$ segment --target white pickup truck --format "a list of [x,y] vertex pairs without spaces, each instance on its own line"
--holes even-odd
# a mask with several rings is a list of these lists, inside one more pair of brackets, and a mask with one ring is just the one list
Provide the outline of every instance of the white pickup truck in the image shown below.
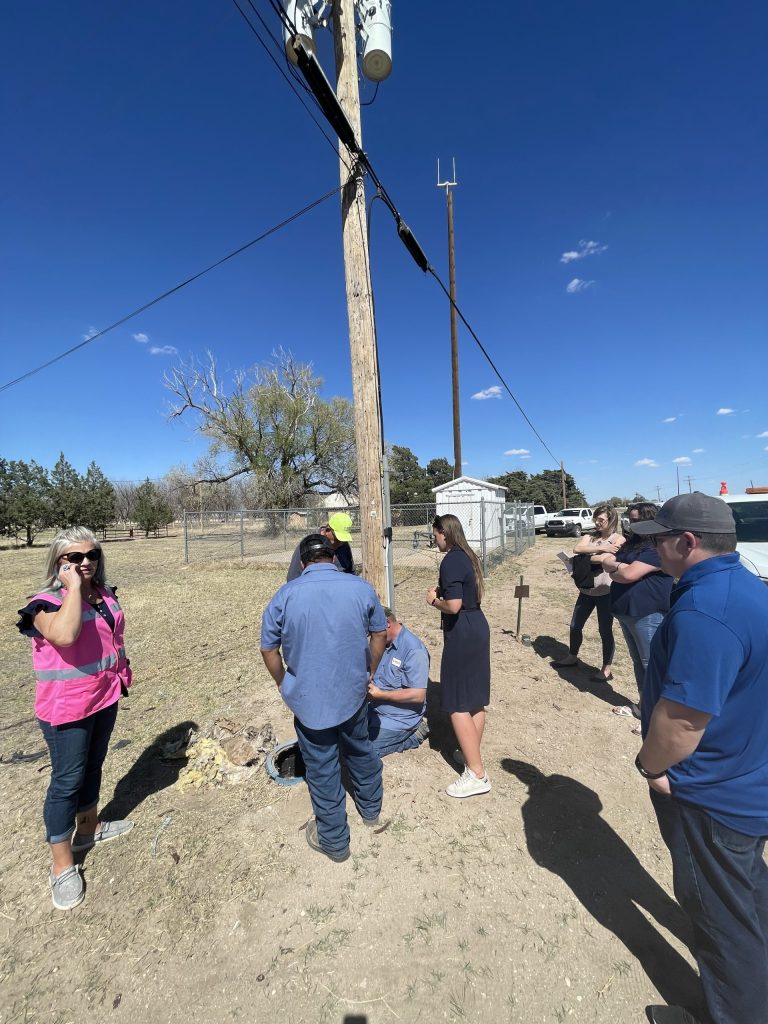
[[545,530],[548,521],[555,515],[546,511],[545,506],[538,504],[534,504],[533,508],[534,524],[534,528],[535,532],[539,532]]
[[577,537],[586,532],[594,531],[593,511],[589,508],[568,508],[560,511],[546,523],[546,533],[548,537],[555,536],[565,536],[569,535]]

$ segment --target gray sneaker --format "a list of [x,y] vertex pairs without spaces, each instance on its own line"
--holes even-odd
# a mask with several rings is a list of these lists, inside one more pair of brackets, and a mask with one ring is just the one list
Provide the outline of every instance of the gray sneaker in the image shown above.
[[457,778],[457,780],[446,788],[446,792],[449,796],[457,798],[463,798],[488,793],[491,789],[491,785],[487,775],[481,778],[476,777],[469,768],[465,768],[464,772]]
[[113,840],[130,831],[135,826],[133,821],[127,819],[123,820],[101,822],[99,829],[94,835],[73,835],[71,846],[73,852],[82,852],[102,843]]
[[314,850],[323,854],[335,862],[340,863],[346,861],[350,855],[350,851],[348,846],[345,851],[330,851],[325,849],[320,843],[317,831],[317,824],[315,818],[311,818],[307,823],[306,828],[306,839],[309,846]]
[[82,903],[85,894],[80,865],[74,865],[55,877],[52,868],[49,874],[49,882],[51,889],[52,901],[55,908],[64,911],[73,909]]

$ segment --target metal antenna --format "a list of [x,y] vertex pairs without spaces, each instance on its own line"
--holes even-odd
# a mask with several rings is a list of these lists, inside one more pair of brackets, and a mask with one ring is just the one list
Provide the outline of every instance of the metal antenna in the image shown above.
[[453,171],[453,180],[441,182],[440,179],[440,162],[438,157],[437,166],[437,187],[446,187],[446,192],[450,186],[457,186],[455,164],[455,158],[452,159]]

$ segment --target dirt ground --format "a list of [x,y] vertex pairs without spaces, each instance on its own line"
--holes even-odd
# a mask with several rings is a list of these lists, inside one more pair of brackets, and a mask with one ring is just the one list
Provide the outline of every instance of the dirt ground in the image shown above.
[[[86,901],[69,915],[53,910],[47,888],[47,850],[42,837],[41,809],[49,775],[47,752],[35,722],[28,641],[15,633],[15,611],[37,587],[45,551],[0,551],[0,708],[0,793],[6,821],[0,859],[0,1022],[31,1024],[125,1020],[178,1024],[192,1020],[290,1022],[584,1022],[642,1024],[646,1003],[691,1001],[698,990],[683,918],[671,896],[669,863],[633,760],[640,741],[610,708],[634,694],[630,662],[619,637],[614,687],[589,682],[589,668],[553,671],[548,660],[562,653],[576,591],[554,555],[570,542],[538,538],[535,547],[492,572],[484,605],[491,626],[493,679],[484,752],[493,793],[459,802],[443,793],[453,779],[451,730],[439,709],[440,634],[437,615],[423,600],[438,566],[412,567],[398,576],[398,615],[424,640],[433,656],[428,711],[432,737],[420,749],[385,759],[384,830],[364,828],[349,800],[352,857],[341,866],[310,850],[301,827],[311,813],[306,785],[279,787],[261,771],[247,783],[188,791],[175,785],[181,764],[161,761],[157,744],[219,717],[259,725],[269,720],[281,740],[293,737],[291,718],[261,663],[258,648],[260,611],[280,582],[285,568],[236,563],[183,566],[181,540],[177,538],[107,544],[109,578],[119,586],[136,685],[121,707],[101,791],[107,817],[130,816],[137,824],[130,836],[85,855]],[[517,643],[515,587],[521,572],[532,589],[522,614],[531,647]],[[582,654],[587,667],[600,663],[596,623],[590,621]]]

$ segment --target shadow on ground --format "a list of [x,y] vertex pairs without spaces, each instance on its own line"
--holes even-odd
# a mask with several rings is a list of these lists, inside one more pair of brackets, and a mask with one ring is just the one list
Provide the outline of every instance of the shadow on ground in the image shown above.
[[101,820],[116,820],[125,818],[148,797],[173,785],[187,761],[184,757],[166,760],[162,759],[161,750],[165,745],[175,743],[185,738],[191,729],[196,730],[198,725],[192,721],[183,721],[162,732],[141,754],[128,771],[117,783],[112,799],[100,810]]
[[[580,662],[576,665],[556,668],[545,666],[549,671],[557,674],[562,680],[581,692],[588,693],[598,699],[614,707],[627,705],[629,701],[627,697],[617,692],[610,683],[590,680],[590,676],[600,674],[600,668]],[[533,643],[534,650],[541,659],[551,658],[556,660],[568,656],[569,650],[566,645],[552,637],[546,635],[536,637]]]
[[671,1005],[701,1005],[702,993],[697,973],[647,919],[638,907],[644,910],[688,947],[691,940],[688,922],[679,906],[642,866],[632,851],[601,816],[602,804],[596,792],[571,777],[560,775],[545,776],[535,765],[504,757],[501,767],[528,787],[528,797],[521,810],[529,854],[538,865],[561,877],[590,915],[601,925],[615,934],[638,961],[664,1000]]

